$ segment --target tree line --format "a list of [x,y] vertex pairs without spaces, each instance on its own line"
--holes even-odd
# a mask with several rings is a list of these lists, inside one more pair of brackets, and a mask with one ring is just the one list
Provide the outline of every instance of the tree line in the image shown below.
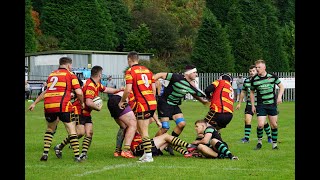
[[153,53],[154,55],[150,62],[142,62],[155,72],[165,71],[172,72],[182,72],[186,64],[193,64],[197,66],[198,72],[214,73],[219,72],[233,72],[242,73],[248,71],[248,67],[258,59],[264,59],[267,63],[268,72],[295,72],[295,0],[263,0],[259,1],[247,0],[170,0],[95,0],[26,0],[25,7],[25,53],[39,52],[53,50],[87,50],[127,52],[133,50],[142,53]]

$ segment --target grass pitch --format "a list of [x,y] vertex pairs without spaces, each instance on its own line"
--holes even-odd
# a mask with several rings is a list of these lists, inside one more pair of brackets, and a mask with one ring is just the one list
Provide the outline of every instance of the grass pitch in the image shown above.
[[[118,130],[118,126],[111,117],[105,102],[103,109],[99,112],[94,111],[92,115],[94,123],[93,128],[94,133],[92,143],[88,153],[88,158],[86,161],[79,163],[74,162],[72,150],[67,147],[63,149],[63,159],[56,158],[53,148],[56,144],[60,143],[67,135],[63,124],[59,123],[57,131],[54,137],[53,143],[49,153],[49,157],[47,162],[41,162],[40,159],[43,149],[43,137],[46,127],[43,111],[43,102],[40,102],[33,112],[26,111],[25,116],[25,179],[30,180],[36,180],[40,179],[51,180],[63,179],[74,180],[86,179],[91,180],[99,179],[103,180],[108,179],[205,179],[269,179],[295,179],[295,102],[284,102],[279,105],[278,134],[278,144],[279,150],[272,150],[272,145],[268,143],[265,133],[263,139],[263,146],[261,150],[253,150],[257,142],[256,131],[257,120],[254,116],[252,123],[252,129],[250,137],[250,143],[244,144],[239,140],[244,137],[244,112],[245,104],[243,103],[240,110],[235,110],[233,119],[227,127],[221,131],[222,137],[228,144],[231,152],[235,155],[239,157],[239,161],[232,161],[228,159],[209,159],[185,158],[176,151],[174,157],[164,151],[164,155],[159,157],[154,157],[154,162],[150,163],[137,163],[138,158],[128,159],[120,157],[113,157],[113,152],[115,148],[116,139],[116,134]],[[208,111],[208,107],[202,105],[201,103],[192,101],[186,101],[180,106],[184,114],[187,124],[179,138],[191,143],[195,138],[194,122],[204,117]],[[149,133],[152,138],[156,134],[157,126],[153,122],[150,126]],[[170,121],[170,128],[168,132],[171,133],[175,125],[173,121]],[[31,103],[26,101],[25,107],[28,108]]]

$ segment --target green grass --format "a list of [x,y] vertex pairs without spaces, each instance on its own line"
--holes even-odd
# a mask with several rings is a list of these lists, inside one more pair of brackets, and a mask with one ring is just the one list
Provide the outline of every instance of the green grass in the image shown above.
[[[265,132],[264,134],[262,149],[258,151],[253,150],[257,142],[256,133],[256,128],[257,122],[255,116],[252,122],[252,132],[250,138],[250,143],[246,144],[241,143],[240,140],[244,135],[244,102],[240,110],[235,110],[233,119],[227,127],[221,131],[222,137],[228,144],[231,152],[235,155],[239,157],[239,161],[232,161],[228,159],[209,159],[185,158],[176,152],[174,156],[170,156],[166,151],[163,156],[158,157],[154,157],[154,162],[150,163],[137,163],[137,158],[132,159],[118,158],[113,157],[113,152],[115,148],[115,139],[118,127],[110,115],[105,102],[102,112],[93,111],[94,131],[93,140],[90,148],[88,152],[88,161],[77,163],[73,161],[73,154],[71,150],[66,147],[63,152],[63,159],[57,159],[52,148],[66,137],[66,132],[62,123],[59,123],[58,129],[53,141],[53,144],[49,153],[49,158],[47,162],[41,162],[40,159],[43,149],[43,137],[46,127],[43,111],[43,104],[41,101],[37,106],[33,112],[26,112],[25,133],[25,179],[30,180],[44,179],[49,180],[65,179],[72,180],[86,179],[90,180],[99,179],[200,179],[295,179],[295,102],[285,102],[279,105],[279,112],[278,127],[279,131],[278,138],[278,144],[279,150],[272,150],[272,145],[267,143]],[[192,142],[195,138],[194,121],[203,118],[209,109],[198,102],[186,101],[181,105],[187,124],[183,132],[179,137],[188,142]],[[157,125],[154,123],[150,125],[149,133],[152,137],[157,131]],[[170,133],[175,125],[171,120],[170,122]],[[26,102],[25,106],[26,108],[32,103]]]

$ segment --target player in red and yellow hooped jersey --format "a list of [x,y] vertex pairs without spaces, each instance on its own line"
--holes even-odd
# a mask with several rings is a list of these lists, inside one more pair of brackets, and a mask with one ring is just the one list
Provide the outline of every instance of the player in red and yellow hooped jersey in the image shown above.
[[80,87],[79,82],[77,76],[70,71],[72,66],[72,59],[68,57],[61,57],[59,60],[59,68],[51,73],[48,77],[47,82],[47,89],[40,94],[33,104],[30,105],[29,110],[33,110],[35,106],[40,100],[44,99],[44,108],[45,116],[47,123],[47,129],[44,136],[44,149],[43,154],[40,160],[43,161],[47,161],[48,157],[48,153],[52,142],[54,133],[59,121],[59,120],[63,122],[65,126],[68,133],[75,158],[75,161],[80,162],[79,153],[79,144],[77,135],[76,130],[76,124],[72,116],[73,106],[71,102],[71,92],[74,91],[82,106],[84,109],[84,104],[83,93]]
[[94,104],[93,99],[98,96],[99,96],[99,92],[109,94],[107,93],[113,94],[123,90],[123,88],[117,89],[110,87],[106,87],[101,84],[102,74],[103,68],[100,66],[94,66],[91,70],[91,75],[89,79],[87,79],[82,89],[84,95],[85,107],[82,111],[82,115],[80,118],[80,124],[85,125],[82,127],[85,129],[78,132],[78,136],[81,137],[85,134],[85,136],[82,145],[82,152],[80,156],[81,159],[86,159],[87,157],[87,152],[90,146],[92,139],[93,134],[93,130],[92,126],[93,124],[91,115],[91,111],[93,110],[100,111],[102,107],[103,106],[98,106]]
[[205,93],[207,97],[208,98],[209,98],[211,102],[209,111],[205,118],[209,124],[210,124],[218,130],[227,126],[231,120],[233,116],[233,112],[234,94],[233,89],[231,84],[232,80],[231,76],[227,74],[223,74],[220,79],[216,80],[205,89]]
[[128,97],[131,91],[133,91],[134,96],[136,103],[136,107],[135,114],[137,118],[137,124],[141,134],[143,141],[143,146],[145,149],[145,154],[139,160],[139,162],[153,162],[151,150],[152,145],[149,136],[148,132],[149,120],[154,114],[157,108],[156,93],[156,89],[155,82],[152,71],[144,66],[138,64],[139,62],[139,57],[136,51],[129,52],[127,57],[130,68],[125,72],[126,86],[121,100],[119,103],[119,108],[125,108],[124,104],[125,104]]
[[132,90],[129,94],[128,99],[129,100],[128,103],[132,110],[133,111],[135,112],[137,107],[137,104],[135,100],[135,97]]

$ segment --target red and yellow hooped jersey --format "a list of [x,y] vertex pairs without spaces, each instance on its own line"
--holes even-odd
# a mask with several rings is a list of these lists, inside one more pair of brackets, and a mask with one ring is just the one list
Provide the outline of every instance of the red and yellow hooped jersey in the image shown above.
[[136,132],[130,146],[131,151],[134,152],[135,148],[142,142],[142,138],[140,134],[137,132]]
[[[84,100],[85,102],[87,98],[93,99],[97,96],[99,96],[99,92],[101,92],[105,91],[106,87],[104,86],[99,82],[94,82],[93,79],[89,78],[90,79],[87,79],[85,84],[84,85],[82,89],[83,91],[84,96]],[[82,115],[85,116],[90,116],[92,109],[85,105],[85,107],[82,111]]]
[[215,80],[212,84],[214,87],[214,91],[212,92],[211,99],[210,109],[218,113],[227,113],[225,112],[233,113],[234,93],[233,88],[229,81],[225,80]]
[[147,68],[143,66],[137,64],[135,65],[134,65],[126,71],[125,80],[126,78],[126,84],[132,84],[132,89],[134,96],[136,105],[136,111],[134,112],[143,112],[152,110],[156,110],[157,106],[156,98],[153,92],[152,85],[152,83],[155,83],[154,76],[153,78],[153,73]]
[[44,108],[45,112],[49,113],[62,112],[72,112],[73,110],[73,106],[71,102],[71,92],[75,89],[81,88],[80,87],[80,86],[77,76],[68,70],[64,68],[60,68],[56,70],[49,74],[47,81],[47,87],[46,92],[44,96]]

